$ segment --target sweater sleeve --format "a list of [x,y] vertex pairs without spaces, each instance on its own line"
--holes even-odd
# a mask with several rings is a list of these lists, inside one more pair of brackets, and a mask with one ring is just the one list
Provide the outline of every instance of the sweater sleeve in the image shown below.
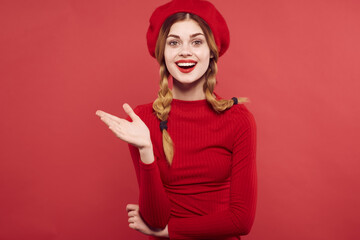
[[230,191],[230,201],[229,208],[224,211],[213,213],[207,215],[188,218],[175,218],[171,217],[168,224],[168,230],[170,239],[217,239],[225,237],[244,235],[248,234],[253,224],[255,214],[257,189],[256,165],[255,161],[256,155],[256,127],[253,115],[244,107],[238,107],[234,113],[236,124],[236,131],[233,148],[231,168]]
[[[150,226],[154,228],[159,228],[163,229],[167,224],[169,220],[170,214],[170,202],[168,198],[167,194],[163,186],[158,167],[156,157],[154,162],[150,164],[146,164],[142,162],[140,158],[140,154],[138,148],[128,144],[131,156],[134,166],[136,174],[139,187],[139,211],[141,216],[146,223]],[[134,112],[139,116],[139,109],[135,107]]]

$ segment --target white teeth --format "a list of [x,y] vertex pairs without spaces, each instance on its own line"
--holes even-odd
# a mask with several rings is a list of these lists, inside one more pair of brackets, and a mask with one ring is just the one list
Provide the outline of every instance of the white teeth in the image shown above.
[[177,63],[178,66],[186,66],[184,67],[189,66],[193,66],[197,63]]

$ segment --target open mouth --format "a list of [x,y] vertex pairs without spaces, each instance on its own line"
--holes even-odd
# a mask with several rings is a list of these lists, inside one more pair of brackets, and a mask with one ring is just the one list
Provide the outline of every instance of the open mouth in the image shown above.
[[181,71],[183,73],[189,73],[194,70],[196,65],[197,65],[197,62],[196,62],[192,60],[179,60],[176,64],[180,72]]
[[178,67],[182,68],[183,69],[188,69],[193,68],[196,64],[196,62],[183,63],[179,62],[181,63],[176,63]]

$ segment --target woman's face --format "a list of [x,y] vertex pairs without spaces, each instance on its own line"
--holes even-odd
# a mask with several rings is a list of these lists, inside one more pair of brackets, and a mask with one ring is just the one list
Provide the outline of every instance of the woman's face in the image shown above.
[[164,53],[165,61],[167,69],[174,79],[183,84],[187,84],[195,82],[204,76],[204,74],[208,68],[211,55],[205,36],[201,28],[197,22],[191,19],[174,23],[171,27],[167,38]]

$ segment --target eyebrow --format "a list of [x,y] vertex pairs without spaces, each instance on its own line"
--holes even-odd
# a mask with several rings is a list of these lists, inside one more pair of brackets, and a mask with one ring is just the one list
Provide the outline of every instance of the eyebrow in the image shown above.
[[[170,34],[167,36],[167,38],[172,37],[180,39],[180,37],[178,35]],[[199,35],[205,35],[201,33],[196,33],[191,35],[190,34],[190,38],[193,38]]]

